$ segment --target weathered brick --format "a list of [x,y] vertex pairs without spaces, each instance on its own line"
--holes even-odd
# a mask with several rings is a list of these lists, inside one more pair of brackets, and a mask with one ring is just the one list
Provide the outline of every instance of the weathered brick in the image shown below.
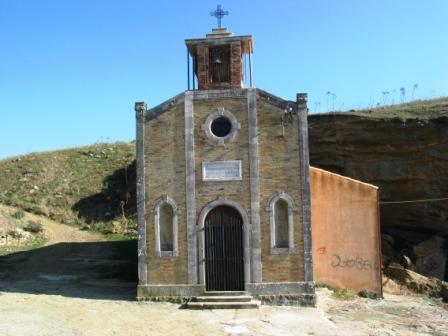
[[[283,110],[258,97],[257,104],[259,160],[260,219],[262,259],[262,274],[263,282],[283,282],[304,281],[304,269],[302,227],[300,181],[299,141],[297,119],[294,118],[282,128],[281,118]],[[146,202],[147,220],[148,276],[151,284],[187,284],[187,233],[186,224],[185,137],[184,102],[181,102],[169,108],[155,119],[147,122],[145,138],[146,176]],[[248,132],[248,105],[246,96],[232,96],[228,97],[193,100],[194,120],[196,218],[207,204],[219,197],[225,197],[240,204],[245,210],[250,220],[251,209]],[[266,206],[269,198],[276,192],[285,192],[293,198],[297,209],[294,213],[294,238],[295,250],[293,254],[271,255],[270,246],[270,218]],[[174,199],[181,211],[178,217],[179,257],[154,257],[154,215],[152,211],[155,203],[162,195],[167,195]],[[223,107],[236,117],[241,126],[236,138],[222,146],[212,142],[201,128],[209,114],[219,107]],[[220,182],[202,181],[202,161],[215,161],[217,160],[242,160],[242,181],[230,181]]]

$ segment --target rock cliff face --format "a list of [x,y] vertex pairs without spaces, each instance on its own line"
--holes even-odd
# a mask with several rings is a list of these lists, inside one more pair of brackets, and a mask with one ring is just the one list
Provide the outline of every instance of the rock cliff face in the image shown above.
[[[422,200],[448,198],[448,100],[439,100],[404,105],[400,108],[392,107],[389,116],[386,109],[368,111],[309,115],[310,157],[311,165],[376,185],[380,187],[380,204],[382,232],[391,236],[398,258],[408,255],[421,273],[430,275],[431,267],[422,263],[412,247],[437,236],[444,239],[440,246],[441,256],[434,267],[440,267],[442,263],[446,263],[448,228],[448,200],[428,201]],[[447,267],[443,266],[445,280],[448,275]],[[404,203],[386,203],[391,202],[416,201],[423,201]]]

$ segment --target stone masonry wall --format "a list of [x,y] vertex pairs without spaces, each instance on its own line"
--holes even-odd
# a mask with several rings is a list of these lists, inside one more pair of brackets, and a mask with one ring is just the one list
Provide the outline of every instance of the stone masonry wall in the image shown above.
[[[249,172],[248,144],[247,97],[232,97],[226,98],[199,100],[194,101],[195,146],[196,194],[196,203],[197,217],[205,205],[221,196],[233,201],[237,202],[243,207],[250,218],[250,195]],[[211,112],[216,111],[217,107],[223,107],[234,115],[237,119],[241,126],[236,138],[222,146],[212,143],[206,136],[201,127],[207,117]],[[202,161],[220,161],[222,160],[242,160],[242,181],[202,181]]]
[[[285,282],[304,281],[304,269],[300,187],[298,123],[297,118],[285,125],[285,136],[282,136],[281,117],[283,110],[257,97],[258,138],[259,148],[259,173],[262,264],[262,282]],[[188,284],[187,264],[186,183],[184,102],[181,101],[154,119],[146,123],[145,134],[145,165],[147,229],[148,277],[150,284]],[[218,98],[194,97],[193,104],[196,216],[196,221],[202,209],[209,203],[220,197],[224,197],[239,204],[244,208],[250,221],[251,218],[251,204],[248,133],[248,103],[246,95],[238,93]],[[294,215],[294,253],[283,255],[271,255],[270,246],[270,214],[266,209],[268,200],[275,192],[285,192],[293,198],[296,208]],[[154,203],[164,195],[168,195],[176,202],[180,212],[178,216],[178,245],[179,257],[154,257]],[[241,126],[235,138],[224,145],[218,145],[207,138],[202,126],[210,113],[216,111],[218,107],[222,107],[233,114]],[[242,160],[242,181],[202,181],[202,164],[204,160],[210,161],[231,160]]]
[[[281,117],[284,111],[258,98],[257,103],[259,140],[260,170],[260,197],[261,235],[263,282],[279,282],[304,281],[304,260],[301,209],[299,154],[298,121],[295,116],[284,128],[284,137],[282,133]],[[270,220],[269,213],[266,208],[269,198],[276,192],[285,192],[293,198],[297,210],[293,213],[294,217],[294,235],[295,253],[288,255],[271,255],[270,248]]]
[[[185,185],[185,156],[184,105],[182,100],[178,105],[173,106],[156,118],[146,123],[145,134],[145,167],[146,197],[148,274],[149,284],[187,284],[187,259]],[[180,211],[178,215],[178,257],[154,257],[154,215],[153,208],[156,201],[163,195],[167,195],[175,201]]]

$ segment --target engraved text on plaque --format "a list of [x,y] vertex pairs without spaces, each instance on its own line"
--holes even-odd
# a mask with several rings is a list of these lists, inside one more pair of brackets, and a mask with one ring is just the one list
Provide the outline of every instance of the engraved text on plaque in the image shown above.
[[202,173],[204,181],[219,181],[238,180],[242,180],[242,175],[241,160],[231,160],[227,161],[202,161]]

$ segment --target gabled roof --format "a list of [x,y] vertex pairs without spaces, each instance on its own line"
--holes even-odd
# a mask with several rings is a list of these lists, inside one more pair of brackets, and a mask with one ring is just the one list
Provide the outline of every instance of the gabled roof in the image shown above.
[[[269,104],[282,110],[291,109],[292,113],[293,112],[297,111],[297,106],[296,102],[290,100],[286,100],[265,91],[261,89],[255,88],[244,88],[240,89],[215,90],[199,91],[190,91],[194,93],[192,94],[204,95],[205,92],[216,93],[223,92],[223,97],[233,92],[238,92],[246,90],[255,90],[257,98],[258,98]],[[185,98],[185,91],[169,99],[154,107],[147,110],[145,119],[147,121],[151,120],[168,111],[172,107],[178,104],[183,102]]]
[[173,106],[178,104],[184,101],[185,93],[186,92],[183,92],[179,94],[154,107],[147,110],[146,116],[145,120],[148,121],[156,118],[160,115],[167,111]]

